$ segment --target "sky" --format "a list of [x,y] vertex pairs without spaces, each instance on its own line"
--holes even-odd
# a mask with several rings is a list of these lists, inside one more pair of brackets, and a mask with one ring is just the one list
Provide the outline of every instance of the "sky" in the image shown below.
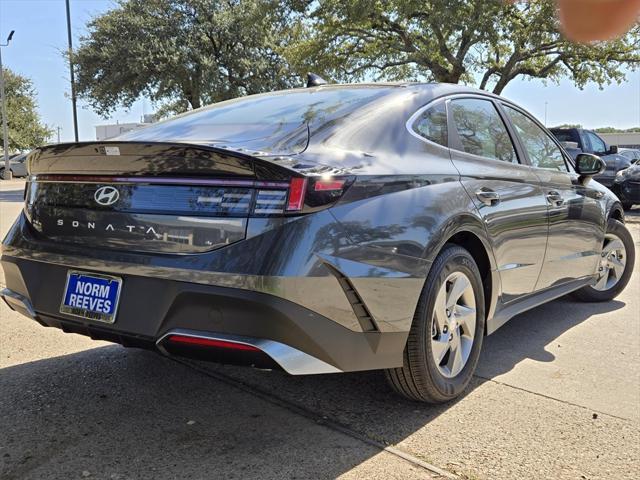
[[[38,95],[39,111],[44,122],[55,130],[60,127],[60,141],[73,141],[73,128],[68,69],[62,54],[67,48],[66,12],[64,0],[0,0],[0,44],[4,42],[11,29],[16,31],[13,39],[8,47],[2,47],[2,64],[17,73],[32,79]],[[586,128],[609,127],[627,128],[640,126],[640,70],[628,74],[626,81],[619,85],[615,84],[599,89],[597,85],[590,84],[582,91],[566,80],[557,85],[536,80],[516,79],[507,86],[501,95],[518,103],[544,122],[546,109],[547,125],[552,126],[566,123],[581,124]],[[140,100],[129,110],[119,109],[107,120],[93,113],[83,102],[78,102],[79,140],[95,140],[95,126],[108,123],[139,122],[144,113],[152,113],[153,109],[148,100]],[[86,24],[91,18],[111,9],[115,3],[111,0],[71,0],[71,16],[73,43],[77,47],[79,38],[86,33]],[[51,141],[57,141],[56,132]]]

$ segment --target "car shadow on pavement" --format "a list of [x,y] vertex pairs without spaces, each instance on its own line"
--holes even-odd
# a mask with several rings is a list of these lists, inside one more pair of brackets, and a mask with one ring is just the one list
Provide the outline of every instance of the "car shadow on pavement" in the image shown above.
[[[322,425],[324,419],[382,444],[398,444],[460,402],[431,406],[404,400],[387,388],[381,371],[299,377],[247,368],[197,363],[196,369],[149,352],[110,346],[0,369],[0,477],[7,480],[29,477],[66,478],[207,478],[336,478],[375,456],[380,450]],[[625,303],[581,304],[562,299],[518,316],[486,340],[478,371],[483,378],[474,378],[465,396],[492,377],[508,371],[524,359],[551,362],[554,356],[545,349],[558,337],[595,314],[621,309]],[[426,457],[427,461],[446,466],[446,462]],[[433,440],[446,443],[446,438]]]
[[51,478],[159,479],[164,478],[253,478],[270,479],[293,478],[335,478],[379,454],[376,448],[334,431],[223,382],[215,381],[183,365],[150,352],[111,346],[0,369],[0,479]]
[[541,362],[551,362],[555,360],[555,356],[545,347],[551,344],[565,332],[592,316],[623,309],[626,303],[616,300],[600,303],[586,303],[573,301],[566,297],[541,306],[513,318],[493,334],[485,338],[482,354],[476,374],[484,378],[491,378],[506,373],[523,360],[529,359]]

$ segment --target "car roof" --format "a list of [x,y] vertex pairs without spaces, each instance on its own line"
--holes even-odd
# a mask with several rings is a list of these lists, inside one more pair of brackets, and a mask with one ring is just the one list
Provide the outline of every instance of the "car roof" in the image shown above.
[[[308,87],[319,89],[344,89],[364,87],[372,88],[405,89],[424,92],[429,91],[440,91],[450,93],[468,93],[479,94],[496,98],[505,99],[491,92],[477,88],[464,85],[440,82],[361,82],[359,83],[347,83],[325,84],[315,87]],[[292,92],[300,89],[291,89]]]

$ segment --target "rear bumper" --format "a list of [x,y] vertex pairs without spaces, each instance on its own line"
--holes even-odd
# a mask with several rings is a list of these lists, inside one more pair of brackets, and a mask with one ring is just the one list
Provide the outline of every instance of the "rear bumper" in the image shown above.
[[[5,255],[1,259],[8,288],[0,294],[11,308],[47,326],[125,345],[149,348],[171,354],[190,356],[228,363],[246,363],[268,367],[278,366],[292,374],[328,373],[400,367],[407,332],[356,332],[296,303],[268,294],[250,290],[123,274],[123,288],[116,320],[112,325],[70,316],[59,312],[68,267],[60,265]],[[189,348],[170,344],[167,337],[177,333],[246,344],[256,347],[264,355],[219,349]]]

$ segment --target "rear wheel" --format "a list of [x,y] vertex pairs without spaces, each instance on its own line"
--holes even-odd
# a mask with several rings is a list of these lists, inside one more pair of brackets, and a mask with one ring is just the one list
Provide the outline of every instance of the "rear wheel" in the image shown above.
[[409,399],[431,403],[442,403],[458,397],[470,382],[478,361],[485,328],[484,297],[481,278],[477,265],[468,251],[458,245],[447,245],[437,257],[428,276],[418,304],[403,356],[403,367],[386,370],[386,377],[392,388]]
[[614,219],[609,218],[598,269],[598,275],[594,285],[583,287],[572,295],[579,300],[587,302],[601,302],[611,300],[624,290],[630,279],[635,259],[635,250],[632,236],[627,229],[624,224]]

